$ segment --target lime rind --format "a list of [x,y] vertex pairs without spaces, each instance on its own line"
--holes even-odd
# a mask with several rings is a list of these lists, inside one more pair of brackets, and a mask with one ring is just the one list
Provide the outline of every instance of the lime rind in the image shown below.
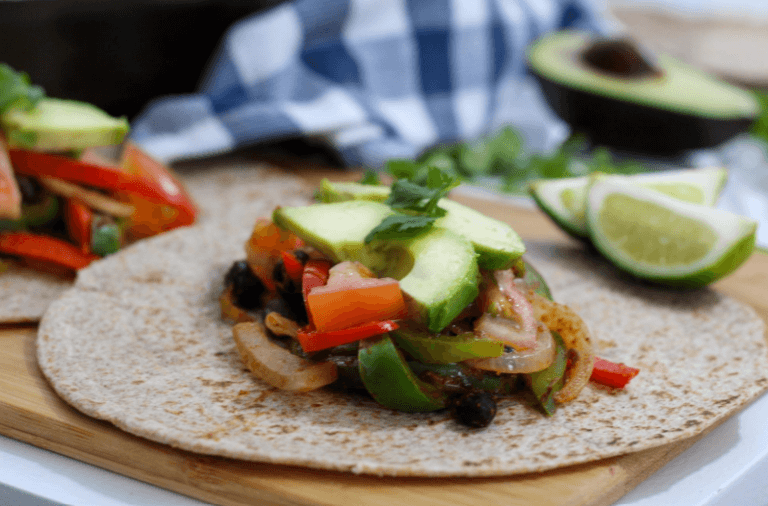
[[529,188],[529,192],[536,203],[559,227],[572,236],[579,239],[587,239],[589,235],[585,214],[586,210],[586,198],[590,177],[576,177],[537,181],[532,183]]
[[[587,218],[591,239],[596,248],[618,267],[638,277],[671,285],[694,288],[704,286],[733,272],[749,257],[754,247],[757,223],[744,217],[704,205],[684,202],[656,191],[612,178],[606,178],[594,183],[589,191]],[[664,263],[643,261],[628,253],[621,243],[606,232],[605,220],[622,218],[609,214],[610,208],[605,206],[609,196],[623,196],[636,201],[648,209],[661,208],[668,210],[684,222],[697,222],[706,235],[714,238],[702,255],[688,262]],[[628,230],[641,220],[646,228],[644,237],[628,238],[637,241],[646,241],[651,248],[655,239],[649,230],[656,225],[651,221],[643,219],[643,211],[638,209],[631,222],[627,221],[626,226]],[[657,237],[664,241],[664,230],[660,229]],[[702,239],[698,236],[691,239],[696,242]],[[701,244],[693,244],[694,248],[701,248]],[[677,239],[685,241],[684,234]],[[682,244],[682,249],[691,244]],[[613,223],[620,227],[622,223]]]
[[613,179],[659,191],[679,200],[714,207],[727,181],[727,169],[718,167],[672,170],[632,175],[609,175],[601,173],[594,173],[589,176],[535,181],[530,185],[529,192],[538,206],[562,229],[570,235],[579,239],[589,239],[589,230],[586,219],[587,197],[590,186],[600,180]]
[[673,170],[660,172],[639,174],[625,177],[632,183],[662,192],[683,201],[709,206],[715,205],[727,181],[727,169],[719,167],[705,167],[705,168]]

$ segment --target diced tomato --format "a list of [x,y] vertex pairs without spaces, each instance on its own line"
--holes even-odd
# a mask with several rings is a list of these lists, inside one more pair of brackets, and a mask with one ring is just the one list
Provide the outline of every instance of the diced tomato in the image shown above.
[[302,278],[302,291],[305,304],[307,299],[307,295],[312,288],[319,286],[323,286],[327,283],[329,276],[329,270],[331,267],[331,262],[324,259],[309,259],[304,268]]
[[22,199],[20,191],[14,175],[5,140],[0,133],[0,219],[17,220],[21,217],[21,203]]
[[294,250],[304,245],[303,241],[291,232],[280,229],[270,220],[261,218],[256,220],[252,233],[245,246],[247,261],[252,270],[264,283],[268,290],[272,291],[276,289],[272,274],[275,266],[281,258],[281,252]]
[[[407,312],[406,306],[398,281],[390,278],[368,278],[359,273],[355,276],[355,270],[349,267],[350,262],[344,262],[332,268],[326,285],[312,288],[307,294],[306,299],[308,311],[317,330],[323,332],[345,329],[374,321],[391,320],[404,317]],[[342,274],[334,276],[334,271]]]
[[353,342],[385,333],[399,328],[399,325],[392,320],[371,322],[345,329],[326,332],[321,332],[314,330],[311,326],[305,327],[299,330],[297,337],[304,351],[310,352],[317,351]]
[[[305,265],[302,275],[302,293],[305,307],[307,303],[307,295],[311,289],[319,286],[323,286],[327,283],[329,276],[329,270],[331,266],[331,262],[324,259],[309,259]],[[307,314],[310,324],[314,326],[311,314],[307,306]]]
[[622,363],[615,363],[595,356],[592,374],[590,380],[603,385],[615,388],[624,388],[629,382],[633,378],[640,372],[640,370],[626,365]]

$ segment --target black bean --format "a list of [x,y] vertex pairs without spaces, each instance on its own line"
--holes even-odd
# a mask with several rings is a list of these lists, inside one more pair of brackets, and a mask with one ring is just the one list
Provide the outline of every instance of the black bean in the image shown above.
[[296,321],[297,317],[293,313],[285,300],[281,298],[272,298],[266,303],[265,310],[266,314],[271,312],[275,312],[286,318]]
[[233,303],[238,306],[245,309],[253,309],[258,307],[261,303],[261,297],[265,290],[264,286],[260,279],[253,273],[245,260],[240,260],[233,263],[226,275],[225,280],[225,286],[232,286]]
[[299,323],[306,323],[308,319],[307,317],[305,305],[301,291],[285,291],[278,287],[278,293],[285,302],[290,311],[294,315],[294,319]]
[[305,265],[309,259],[309,256],[305,251],[301,250],[294,250],[292,253],[299,262],[303,265]]
[[16,179],[24,204],[34,204],[40,202],[44,193],[42,187],[38,181],[30,177],[17,175]]
[[454,406],[454,415],[459,423],[472,428],[480,428],[488,426],[496,415],[497,409],[496,403],[492,396],[486,392],[469,392],[457,400]]

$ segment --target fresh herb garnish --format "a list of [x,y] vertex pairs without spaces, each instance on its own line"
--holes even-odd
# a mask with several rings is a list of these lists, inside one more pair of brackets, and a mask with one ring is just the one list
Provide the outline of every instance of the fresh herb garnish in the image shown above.
[[445,173],[461,180],[471,182],[482,178],[495,177],[501,181],[501,190],[512,193],[525,193],[529,184],[532,180],[581,176],[598,171],[608,174],[630,174],[646,171],[642,165],[633,161],[621,161],[614,158],[606,148],[598,147],[590,151],[588,141],[581,135],[573,135],[556,150],[545,154],[527,153],[522,138],[512,127],[505,127],[493,135],[476,141],[437,146],[427,151],[415,161],[398,159],[389,161],[384,169],[396,178],[408,179],[420,184],[425,184],[429,166],[437,166]]
[[429,216],[398,214],[391,215],[386,218],[365,237],[364,242],[367,244],[376,239],[382,240],[403,239],[413,237],[422,233],[431,228],[437,217]]
[[757,118],[750,128],[750,132],[756,137],[764,141],[768,142],[768,92],[760,89],[756,89],[752,91],[755,98],[756,98],[760,106],[760,112]]
[[381,184],[378,174],[375,170],[367,169],[362,177],[359,182],[360,184],[365,185],[377,186]]
[[17,72],[12,68],[6,64],[0,62],[0,114],[4,113],[13,106],[27,108],[33,107],[45,94],[43,90],[40,86],[32,85],[29,76],[23,72]]
[[399,239],[416,236],[431,228],[436,219],[445,215],[445,210],[438,206],[439,200],[446,196],[449,191],[461,182],[434,165],[426,168],[423,183],[419,184],[412,179],[398,179],[392,185],[390,194],[384,203],[390,206],[397,213],[387,217],[367,235],[364,240],[366,244],[376,239]]

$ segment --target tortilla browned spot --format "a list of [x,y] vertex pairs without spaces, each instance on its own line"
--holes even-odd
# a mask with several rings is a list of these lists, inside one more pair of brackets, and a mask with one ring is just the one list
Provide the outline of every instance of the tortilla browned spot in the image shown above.
[[[197,169],[178,174],[199,206],[199,222],[214,218],[251,220],[256,216],[251,216],[238,210],[232,203],[261,198],[270,190],[283,195],[311,195],[311,190],[298,180],[293,178],[269,176],[262,165],[245,162],[239,165],[206,166],[205,170]],[[48,306],[68,288],[72,287],[72,281],[55,275],[12,266],[7,269],[0,269],[0,323],[33,323],[39,321]]]
[[[641,368],[641,372],[624,392],[589,385],[575,401],[561,406],[551,419],[544,416],[527,400],[499,402],[498,416],[486,430],[462,428],[447,413],[409,414],[383,409],[373,401],[328,390],[297,394],[279,391],[255,379],[244,366],[233,342],[231,325],[220,321],[218,301],[223,275],[232,261],[243,257],[243,245],[253,222],[250,215],[240,220],[214,221],[149,239],[83,271],[75,287],[52,305],[41,324],[37,345],[40,367],[60,396],[86,414],[109,421],[132,434],[195,452],[266,462],[372,474],[402,476],[490,476],[539,471],[637,451],[693,436],[741,407],[768,388],[768,354],[762,322],[752,309],[729,297],[710,290],[681,293],[623,280],[608,264],[581,249],[529,243],[528,258],[547,279],[556,299],[577,311],[590,327],[599,355]],[[259,211],[266,215],[276,201],[269,199]],[[255,202],[242,202],[251,212]]]

